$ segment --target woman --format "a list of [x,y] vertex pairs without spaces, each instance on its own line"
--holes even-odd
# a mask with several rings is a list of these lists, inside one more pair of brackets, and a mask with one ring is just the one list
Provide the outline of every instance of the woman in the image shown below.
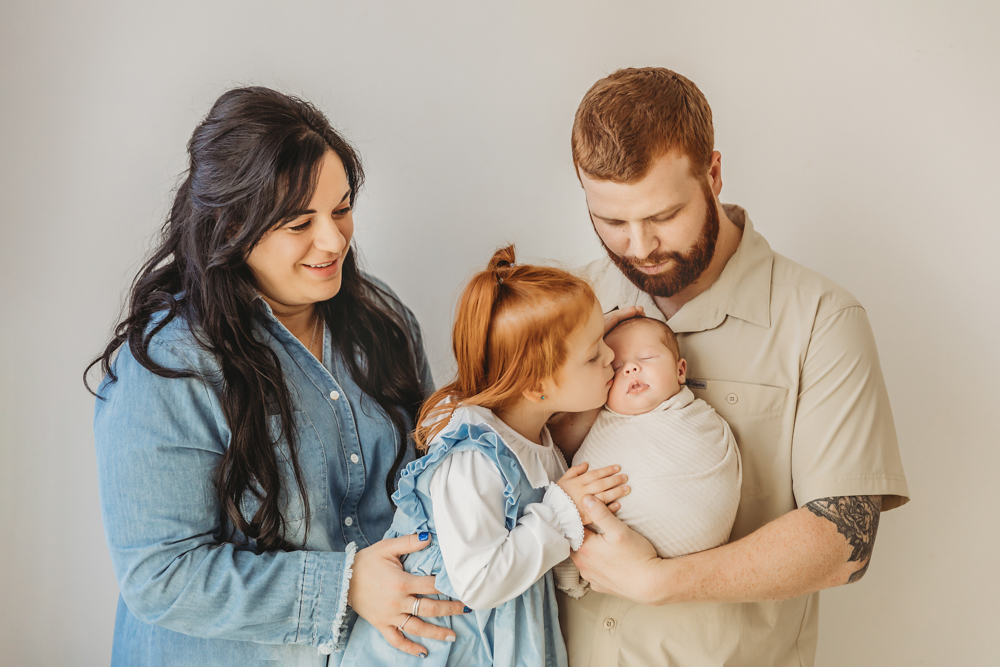
[[335,664],[357,613],[378,628],[392,645],[416,656],[426,651],[396,629],[405,622],[407,634],[449,641],[454,632],[413,618],[463,613],[463,603],[417,599],[435,592],[433,578],[404,574],[397,556],[428,546],[427,533],[380,541],[394,512],[389,498],[398,472],[414,455],[406,435],[432,382],[414,317],[385,286],[359,271],[352,247],[352,208],[364,178],[357,154],[312,105],[264,88],[243,88],[222,95],[189,141],[190,169],[176,193],[160,245],[134,282],[127,313],[103,354],[96,359],[107,375],[98,390],[95,425],[103,519],[120,591],[112,662],[116,665],[246,665],[264,661],[310,666]]

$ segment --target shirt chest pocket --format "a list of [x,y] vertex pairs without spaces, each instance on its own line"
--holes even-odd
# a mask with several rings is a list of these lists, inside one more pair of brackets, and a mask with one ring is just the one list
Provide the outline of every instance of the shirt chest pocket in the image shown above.
[[[298,460],[308,502],[308,516],[312,516],[329,506],[329,476],[325,445],[307,412],[297,410],[293,414]],[[296,481],[287,438],[279,438],[282,432],[280,415],[268,416],[271,438],[278,441],[275,447],[278,470],[281,477],[281,489],[279,507],[287,523],[305,520],[307,513]],[[250,519],[260,506],[260,499],[249,489],[243,496],[242,507],[245,518]],[[294,531],[295,527],[289,526],[290,531]]]
[[788,390],[781,387],[723,380],[707,380],[691,378],[687,384],[694,394],[708,403],[729,423],[740,451],[742,464],[742,481],[741,504],[731,539],[737,539],[795,507],[791,489],[791,477],[790,434],[784,433]]

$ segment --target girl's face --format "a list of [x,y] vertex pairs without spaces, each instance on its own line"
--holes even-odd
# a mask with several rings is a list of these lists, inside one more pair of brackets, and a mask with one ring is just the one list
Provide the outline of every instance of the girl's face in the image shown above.
[[556,374],[555,380],[551,379],[544,383],[547,409],[556,411],[579,412],[600,407],[605,403],[615,374],[610,365],[615,355],[603,340],[604,318],[599,305],[595,302],[589,319],[572,333],[567,341],[568,352],[566,361]]
[[341,159],[329,150],[322,159],[315,190],[306,210],[289,222],[267,232],[250,253],[247,263],[254,276],[257,288],[276,314],[290,314],[305,306],[330,299],[340,291],[342,276],[342,262],[349,251],[353,230],[350,186]]

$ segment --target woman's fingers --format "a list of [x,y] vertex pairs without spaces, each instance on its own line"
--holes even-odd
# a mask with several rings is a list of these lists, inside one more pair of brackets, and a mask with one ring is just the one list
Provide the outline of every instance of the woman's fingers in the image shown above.
[[[407,634],[442,641],[455,641],[456,634],[453,630],[434,624],[423,621],[418,617],[414,616],[407,621],[403,631]],[[423,615],[423,603],[421,606],[421,615]]]
[[[468,613],[468,609],[462,601],[442,600],[430,598],[422,597],[418,608],[419,616],[424,617],[434,617],[456,615]],[[404,588],[410,595],[406,600],[407,612],[413,609],[414,597],[418,595],[422,596],[439,594],[435,587],[435,577],[405,574]]]
[[395,557],[420,550],[424,548],[430,544],[430,532],[422,532],[420,533],[385,539],[380,541],[379,546],[386,550],[388,554]]
[[[426,657],[427,653],[427,649],[406,638],[396,627],[390,627],[386,628],[380,628],[380,632],[390,645],[399,650],[414,656],[422,657]],[[411,624],[413,624],[415,619],[411,619],[406,625],[405,630],[409,633]]]
[[607,505],[608,510],[613,514],[616,514],[621,508],[621,504],[617,501],[611,503]]

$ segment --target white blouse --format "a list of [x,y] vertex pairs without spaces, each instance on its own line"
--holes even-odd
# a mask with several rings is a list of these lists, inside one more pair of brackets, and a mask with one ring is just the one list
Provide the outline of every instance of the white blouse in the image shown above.
[[565,473],[567,466],[561,453],[553,444],[547,428],[542,429],[542,446],[530,442],[484,408],[474,408],[488,425],[494,428],[524,469],[527,480],[533,488],[547,487],[542,502],[527,505],[514,528],[508,531],[505,525],[504,481],[495,464],[481,451],[467,450],[450,455],[434,471],[430,485],[438,540],[447,572],[458,598],[473,609],[490,609],[520,595],[555,565],[565,559],[583,543],[583,527],[575,504],[555,482]]

